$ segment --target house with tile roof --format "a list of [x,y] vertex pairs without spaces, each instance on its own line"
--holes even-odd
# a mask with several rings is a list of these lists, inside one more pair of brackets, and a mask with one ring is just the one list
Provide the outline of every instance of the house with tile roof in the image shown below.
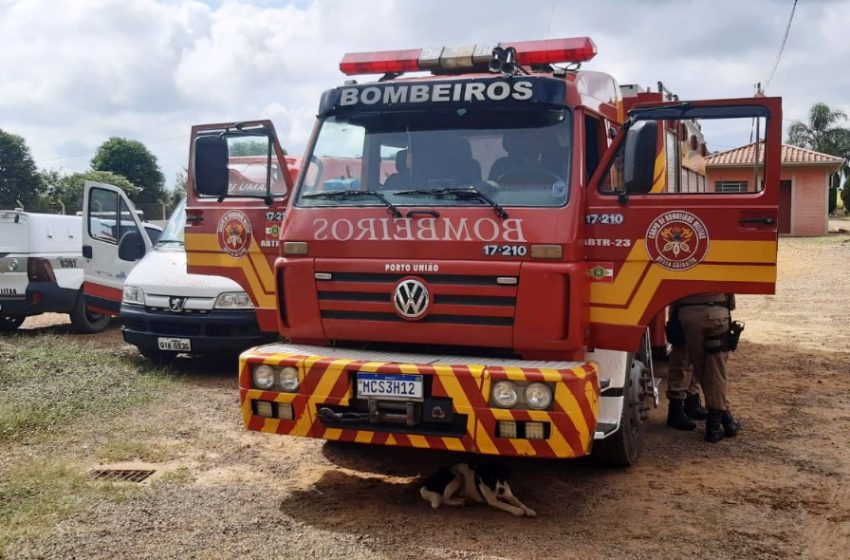
[[[842,158],[790,145],[783,144],[781,148],[781,175],[779,199],[779,234],[795,236],[822,236],[828,233],[828,207],[829,175],[841,168]],[[758,154],[756,154],[756,143],[706,156],[705,163],[707,192],[754,192],[761,188],[761,167],[756,165],[756,155],[760,163],[763,157],[763,143],[758,143]]]

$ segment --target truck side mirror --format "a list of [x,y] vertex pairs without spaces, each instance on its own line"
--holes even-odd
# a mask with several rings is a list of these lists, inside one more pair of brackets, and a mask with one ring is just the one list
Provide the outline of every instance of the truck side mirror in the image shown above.
[[646,193],[650,191],[653,183],[656,154],[656,149],[658,145],[658,123],[654,121],[639,121],[629,128],[625,140],[624,168],[623,173],[624,185],[626,193]]
[[228,163],[229,157],[227,139],[216,135],[199,137],[195,140],[194,175],[195,188],[200,195],[220,197],[228,193],[229,176]]
[[136,261],[142,258],[145,254],[146,250],[144,242],[141,235],[138,231],[134,230],[125,233],[121,238],[118,247],[118,253],[119,259],[130,262]]

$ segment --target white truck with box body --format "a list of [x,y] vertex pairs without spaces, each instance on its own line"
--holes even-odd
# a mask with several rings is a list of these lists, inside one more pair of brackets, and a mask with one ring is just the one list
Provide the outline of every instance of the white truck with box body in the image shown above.
[[16,210],[0,210],[0,331],[10,332],[16,330],[28,316],[49,312],[68,313],[75,331],[89,333],[101,331],[110,323],[108,315],[93,312],[87,309],[82,287],[84,277],[81,238],[82,222],[81,217],[32,213]]

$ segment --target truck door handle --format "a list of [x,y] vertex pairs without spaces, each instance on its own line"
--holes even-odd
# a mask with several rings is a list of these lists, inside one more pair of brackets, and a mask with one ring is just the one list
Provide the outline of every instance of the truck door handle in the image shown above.
[[190,224],[197,225],[203,223],[204,219],[203,214],[187,214],[186,221]]
[[762,217],[760,218],[741,218],[739,221],[740,224],[762,224],[771,225],[776,223],[776,219],[771,217]]
[[88,258],[89,259],[93,258],[93,250],[91,245],[83,245],[82,248],[82,254],[84,258]]

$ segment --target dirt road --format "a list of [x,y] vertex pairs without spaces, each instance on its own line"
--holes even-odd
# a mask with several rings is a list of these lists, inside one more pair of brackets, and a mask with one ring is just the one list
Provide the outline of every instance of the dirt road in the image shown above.
[[[738,437],[712,446],[701,441],[702,432],[682,433],[664,427],[664,408],[652,412],[642,463],[628,470],[601,470],[587,463],[513,460],[515,494],[540,514],[537,519],[519,518],[481,506],[432,511],[418,495],[418,477],[462,458],[456,455],[388,448],[354,446],[244,432],[237,408],[236,383],[231,368],[205,363],[179,366],[185,388],[164,401],[91,426],[72,427],[62,433],[62,447],[33,441],[14,451],[38,457],[51,451],[82,471],[109,457],[146,461],[161,473],[129,498],[100,500],[92,507],[60,517],[52,528],[10,544],[9,558],[230,558],[241,556],[276,558],[610,558],[615,559],[744,558],[846,558],[850,539],[850,327],[847,290],[850,267],[850,236],[833,236],[821,239],[783,239],[780,244],[780,278],[776,296],[741,296],[735,317],[747,323],[742,342],[730,363],[734,409],[745,425]],[[115,441],[127,442],[125,453],[106,454],[102,449],[122,449]],[[115,345],[116,330],[104,338]]]

